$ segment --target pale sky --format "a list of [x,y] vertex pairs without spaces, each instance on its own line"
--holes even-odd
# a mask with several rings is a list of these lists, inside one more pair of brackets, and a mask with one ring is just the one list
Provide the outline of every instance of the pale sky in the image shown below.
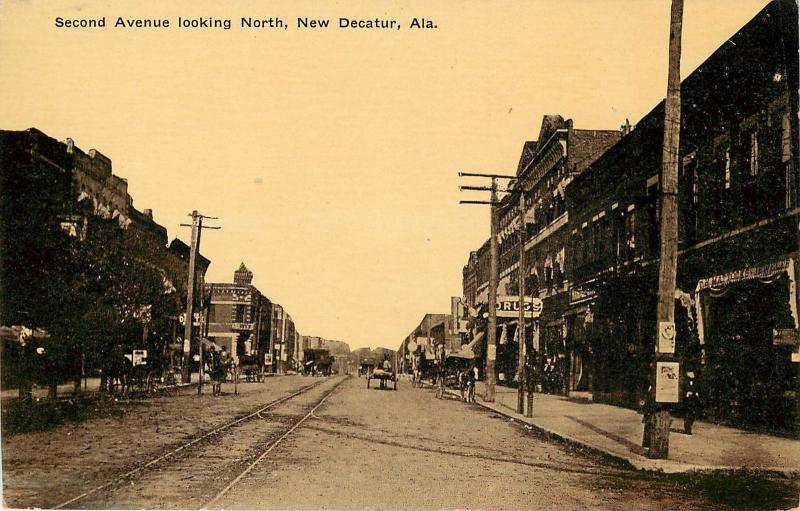
[[[562,114],[579,128],[616,129],[628,118],[635,123],[665,96],[670,0],[411,1],[181,1],[0,0],[0,129],[20,130],[35,127],[60,141],[70,136],[84,152],[94,147],[112,159],[115,174],[127,179],[135,208],[153,208],[156,221],[188,243],[188,230],[178,226],[193,209],[218,217],[222,231],[205,231],[200,251],[212,260],[207,281],[229,281],[242,260],[255,274],[254,285],[292,314],[300,333],[348,342],[351,347],[398,346],[426,312],[449,312],[449,296],[461,296],[461,267],[488,236],[488,209],[458,204],[459,199],[482,197],[459,192],[460,170],[514,173],[524,141],[536,138],[543,114]],[[685,0],[682,74],[683,78],[768,3],[764,0]],[[397,19],[400,31],[337,28],[339,17]],[[117,17],[170,18],[170,29],[122,29],[111,26]],[[176,29],[178,17],[231,18],[232,29]],[[58,29],[53,24],[56,17],[106,17],[106,29]],[[240,17],[283,17],[289,29],[241,29]],[[330,18],[333,29],[298,30],[297,17]],[[411,30],[407,27],[414,16],[435,20],[436,30]]]

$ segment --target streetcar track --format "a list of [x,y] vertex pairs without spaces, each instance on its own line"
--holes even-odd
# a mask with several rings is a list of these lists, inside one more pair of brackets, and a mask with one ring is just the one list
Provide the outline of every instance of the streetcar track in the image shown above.
[[262,406],[257,410],[200,434],[193,439],[175,448],[112,479],[101,485],[86,491],[53,507],[53,509],[62,509],[100,491],[110,488],[155,465],[177,454],[198,443],[232,427],[242,423],[254,417],[264,418],[261,413],[309,391],[323,384],[329,380],[320,380],[297,390],[285,396],[272,401]]
[[250,473],[253,469],[285,439],[308,419],[314,416],[314,414],[339,387],[343,383],[349,379],[347,376],[335,384],[312,408],[279,437],[275,440],[269,443],[267,448],[235,478],[221,490],[210,500],[198,509],[208,509],[225,495],[240,481]]

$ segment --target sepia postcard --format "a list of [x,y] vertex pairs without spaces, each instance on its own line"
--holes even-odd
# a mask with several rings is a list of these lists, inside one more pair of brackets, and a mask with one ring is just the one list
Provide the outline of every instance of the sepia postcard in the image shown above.
[[270,0],[0,0],[0,442],[3,509],[499,510],[800,510],[800,158],[798,10],[797,0]]

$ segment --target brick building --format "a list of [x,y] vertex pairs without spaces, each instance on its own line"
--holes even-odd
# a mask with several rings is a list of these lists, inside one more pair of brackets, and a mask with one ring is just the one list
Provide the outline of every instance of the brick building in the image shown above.
[[[113,173],[111,159],[94,149],[84,152],[70,138],[61,143],[35,128],[22,131],[0,131],[0,170],[2,174],[2,232],[0,236],[3,247],[0,279],[3,283],[3,323],[44,325],[51,310],[63,310],[63,296],[58,294],[54,276],[58,275],[58,284],[68,286],[60,292],[69,292],[69,268],[76,272],[89,271],[72,254],[81,252],[78,248],[104,242],[102,251],[82,252],[85,258],[103,258],[104,263],[115,262],[102,270],[119,276],[123,267],[141,269],[141,273],[159,272],[164,291],[145,303],[128,304],[128,310],[137,309],[136,321],[126,321],[126,329],[117,326],[117,341],[124,349],[147,348],[150,360],[168,352],[169,345],[174,339],[178,311],[185,310],[187,261],[178,239],[167,248],[167,230],[154,220],[152,210],[137,211],[127,190],[127,181]],[[197,281],[201,283],[210,261],[201,255],[198,259]],[[101,294],[114,292],[99,284],[90,291]],[[113,303],[119,301],[118,294],[107,298]],[[79,342],[91,344],[96,340],[88,339]],[[70,246],[70,240],[79,242]]]
[[[519,248],[524,236],[525,243],[526,265],[523,269],[527,295],[541,298],[544,303],[539,336],[542,354],[564,362],[566,355],[563,332],[569,285],[565,270],[566,253],[569,248],[567,226],[569,219],[566,203],[567,185],[580,174],[597,158],[620,138],[619,130],[590,130],[574,128],[572,120],[565,120],[561,115],[548,115],[543,118],[537,141],[529,141],[524,144],[518,166],[516,182],[512,185],[516,191],[523,190],[525,198],[524,228],[521,224],[517,194],[506,195],[498,208],[499,225],[498,232],[499,281],[498,295],[518,295]],[[466,302],[472,305],[486,304],[488,300],[489,256],[488,240],[478,251],[471,254],[469,261],[463,272]],[[516,372],[518,350],[515,335],[517,320],[513,318],[498,318],[497,374],[500,382],[510,382]],[[485,329],[485,322],[480,326]]]
[[[677,353],[684,369],[699,372],[707,416],[737,424],[788,430],[797,428],[797,330],[798,326],[796,281],[798,249],[797,155],[798,19],[795,2],[773,1],[683,81],[679,184],[679,251],[676,301]],[[663,101],[639,122],[636,128],[566,187],[570,242],[567,270],[573,283],[570,292],[566,343],[575,353],[572,370],[574,387],[591,390],[596,399],[633,406],[647,387],[654,348],[659,239],[658,201],[664,114]]]
[[261,367],[266,366],[270,368],[270,359],[263,356],[270,353],[271,334],[274,326],[272,320],[275,305],[252,284],[253,274],[242,262],[240,266],[234,273],[233,283],[205,283],[205,293],[209,298],[207,318],[207,337],[230,353],[234,358],[244,364],[255,364]]

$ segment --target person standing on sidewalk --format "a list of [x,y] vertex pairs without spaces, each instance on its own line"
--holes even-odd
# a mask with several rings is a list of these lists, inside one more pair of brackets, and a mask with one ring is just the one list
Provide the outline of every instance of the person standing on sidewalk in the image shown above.
[[688,435],[692,435],[692,427],[698,412],[699,398],[699,392],[698,392],[694,382],[695,376],[693,372],[687,372],[687,384],[684,403],[685,407],[684,428],[684,433]]
[[642,446],[649,449],[650,434],[653,427],[654,414],[656,410],[654,392],[652,386],[649,386],[642,402],[641,401],[642,415],[642,421],[644,425]]

